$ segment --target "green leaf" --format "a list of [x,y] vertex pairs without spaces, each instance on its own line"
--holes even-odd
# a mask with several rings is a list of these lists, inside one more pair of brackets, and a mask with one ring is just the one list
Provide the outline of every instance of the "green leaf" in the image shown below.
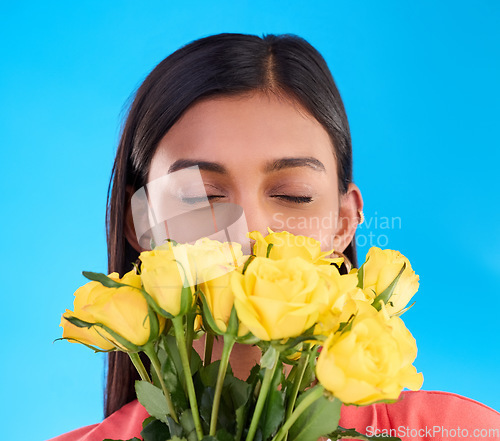
[[275,244],[269,243],[266,250],[266,258],[269,258],[270,253],[272,248],[274,245]]
[[242,270],[242,274],[244,275],[246,271],[248,266],[251,262],[257,256],[253,255],[250,255],[248,259],[246,261],[244,265]]
[[259,377],[259,373],[261,369],[261,365],[257,363],[252,367],[252,368],[248,377],[246,381],[247,383],[255,385],[257,382]]
[[192,375],[195,375],[203,365],[201,358],[197,352],[193,349],[191,352],[190,363],[190,368]]
[[237,408],[235,412],[236,432],[237,436],[236,437],[237,440],[243,439],[242,438],[250,409],[254,403],[254,394],[257,383],[258,384],[260,377],[261,366],[259,364],[255,364],[252,368],[248,377],[245,382],[248,386],[248,396],[246,402],[242,406]]
[[208,308],[208,303],[204,294],[201,290],[199,291],[201,300],[203,317],[203,322],[204,326],[209,328],[209,330],[216,334],[222,334],[222,332],[217,325],[214,319],[209,307]]
[[260,340],[251,333],[249,332],[245,335],[240,337],[236,337],[236,342],[245,344],[250,345],[254,345],[260,342]]
[[89,329],[97,324],[95,323],[87,322],[76,317],[72,316],[64,316],[65,319],[75,326],[82,328],[86,328]]
[[151,295],[146,291],[142,289],[140,290],[147,302],[149,307],[150,307],[158,314],[168,319],[170,319],[174,318],[174,316],[166,311],[158,305]]
[[229,404],[230,403],[232,408],[236,410],[246,404],[250,395],[251,386],[248,383],[240,379],[235,377],[230,373],[226,373],[226,376],[224,380],[223,391],[224,392],[223,397],[224,401]]
[[261,358],[260,363],[262,367],[263,368],[267,369],[271,369],[273,368],[276,361],[277,351],[271,344],[268,349],[266,351]]
[[[297,419],[290,429],[288,441],[317,441],[320,437],[337,429],[340,416],[341,402],[337,399],[330,400],[324,396],[322,396],[311,404]],[[295,407],[297,407],[304,398],[316,389],[312,388],[299,396]]]
[[199,411],[202,422],[202,426],[205,433],[209,432],[211,417],[212,410],[215,392],[214,387],[203,387],[200,394],[197,394],[198,398]]
[[[159,349],[158,354],[161,362],[163,378],[167,387],[170,392],[171,398],[174,404],[177,409],[184,409],[188,407],[188,403],[185,386],[185,379],[183,374],[182,376],[182,368],[179,354],[175,342],[175,338],[171,336],[162,336],[162,342]],[[173,342],[169,341],[173,338]]]
[[384,434],[377,435],[371,436],[364,435],[358,432],[354,429],[345,429],[339,426],[338,429],[331,433],[326,436],[332,441],[346,439],[352,439],[366,441],[371,441],[384,439],[382,440],[386,441],[401,441],[401,439],[397,437],[389,437]]
[[180,415],[180,424],[184,430],[184,434],[187,438],[187,441],[198,441],[196,430],[192,413],[191,409],[187,409]]
[[220,360],[216,360],[208,365],[200,368],[200,377],[202,382],[205,387],[211,387],[215,388],[217,379],[220,362]]
[[304,372],[301,383],[299,388],[299,392],[302,392],[312,384],[316,377],[315,374],[315,367],[316,357],[312,355],[309,359],[308,363]]
[[117,288],[125,286],[130,286],[116,281],[110,278],[106,275],[102,273],[91,272],[87,271],[82,271],[83,276],[90,280],[99,282],[104,286],[110,288]]
[[237,337],[239,326],[239,321],[236,310],[235,306],[233,304],[232,308],[228,322],[226,333],[233,337]]
[[140,434],[144,441],[164,441],[170,438],[170,432],[168,426],[163,422],[153,417],[148,417],[143,423],[143,429]]
[[[183,430],[182,426],[178,423],[177,423],[169,416],[167,416],[169,429],[172,437],[172,441],[175,440],[181,440],[188,441],[184,437]],[[182,437],[184,438],[179,438]]]
[[143,441],[139,439],[140,438],[135,437],[133,438],[132,438],[128,440],[114,440],[107,438],[102,441]]
[[167,403],[164,395],[161,389],[146,381],[135,381],[135,388],[138,400],[145,408],[149,414],[159,420],[168,424],[167,416],[169,413]]
[[180,310],[178,316],[183,316],[188,313],[191,309],[193,305],[193,297],[192,288],[189,284],[187,275],[187,271],[181,261],[175,260],[176,262],[181,268],[184,274],[184,281],[182,289],[181,287],[180,306]]
[[400,316],[411,308],[415,305],[416,301],[414,301],[411,305],[403,309],[397,313],[393,315],[400,317],[398,316]]
[[224,429],[220,429],[222,430],[217,431],[215,440],[216,439],[218,441],[234,441],[234,436],[232,436],[229,432]]
[[277,389],[279,385],[284,379],[282,368],[282,363],[280,363],[276,369],[271,383],[269,393],[260,420],[260,427],[262,431],[262,436],[264,440],[266,440],[276,433],[277,430],[283,421],[285,414],[285,406],[284,404],[285,392]]
[[180,311],[178,315],[178,316],[182,316],[188,313],[191,309],[193,305],[193,297],[192,288],[189,286],[183,286],[181,290],[181,298]]
[[397,284],[400,278],[406,267],[406,262],[404,262],[402,267],[400,271],[396,277],[387,288],[374,299],[372,304],[377,310],[381,310],[381,302],[384,302],[384,304],[387,304],[392,295]]
[[[90,323],[73,316],[64,316],[64,318],[74,325],[78,327],[90,329],[91,327],[100,328],[104,329],[118,344],[133,352],[137,352],[141,349],[136,345],[135,345],[124,338],[119,334],[110,328],[100,323]],[[99,333],[99,329],[95,329],[102,337],[106,339],[108,337],[103,336]]]
[[92,345],[83,342],[73,338],[67,337],[60,337],[62,338],[54,339],[53,343],[57,341],[64,340],[81,344],[91,349],[96,353],[105,353],[112,352],[116,350],[115,348],[108,350],[103,350]]
[[153,341],[158,337],[159,333],[159,323],[158,316],[148,303],[148,314],[150,329],[150,335],[148,341],[149,342]]
[[361,288],[362,290],[364,283],[364,264],[370,259],[368,258],[363,265],[359,268],[357,273],[358,279],[357,287]]

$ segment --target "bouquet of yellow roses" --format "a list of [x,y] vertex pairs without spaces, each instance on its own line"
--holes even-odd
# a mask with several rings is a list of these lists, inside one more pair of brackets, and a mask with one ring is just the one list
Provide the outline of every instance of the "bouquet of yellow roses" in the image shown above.
[[[344,274],[338,272],[343,258],[328,258],[332,251],[322,252],[318,241],[308,237],[270,231],[264,238],[259,232],[248,233],[255,242],[251,256],[242,255],[240,244],[202,239],[193,244],[180,244],[170,240],[152,250],[140,254],[140,263],[121,278],[117,274],[83,273],[91,281],[75,292],[74,311],[67,310],[62,316],[63,339],[83,344],[97,351],[123,351],[129,354],[142,379],[135,384],[138,399],[151,416],[143,422],[142,440],[316,441],[319,437],[373,439],[348,428],[338,427],[341,404],[358,405],[396,401],[404,388],[419,390],[424,379],[412,364],[416,357],[416,342],[400,318],[418,287],[418,278],[407,259],[397,251],[371,248],[363,265]],[[245,381],[234,376],[228,361],[235,343],[259,346],[263,356]],[[214,338],[223,341],[221,360],[211,361]],[[193,349],[193,341],[205,334],[204,360]],[[144,366],[139,353],[144,353],[151,361],[150,373]]]

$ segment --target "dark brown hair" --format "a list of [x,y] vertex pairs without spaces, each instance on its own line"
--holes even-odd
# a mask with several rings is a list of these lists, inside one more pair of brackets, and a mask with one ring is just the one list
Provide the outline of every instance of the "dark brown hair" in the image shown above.
[[[130,184],[135,190],[145,185],[151,161],[160,140],[185,111],[199,99],[216,95],[233,95],[254,91],[262,91],[281,94],[297,101],[321,123],[331,137],[337,162],[340,194],[345,194],[352,179],[352,155],[350,131],[343,103],[332,76],[323,57],[305,40],[293,35],[267,35],[261,38],[253,35],[235,34],[220,34],[197,40],[181,48],[159,63],[147,77],[136,93],[123,128],[110,180],[106,218],[109,272],[117,272],[121,275],[131,270],[139,254],[126,239],[124,229],[128,200],[126,188]],[[105,395],[105,416],[109,415],[135,398],[134,382],[138,377],[127,355],[121,352],[111,352],[108,357],[107,384]],[[357,265],[355,239],[344,252],[355,266]]]

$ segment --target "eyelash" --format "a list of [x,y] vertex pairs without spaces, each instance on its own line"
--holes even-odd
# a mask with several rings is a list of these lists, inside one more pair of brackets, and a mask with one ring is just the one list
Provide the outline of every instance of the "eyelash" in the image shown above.
[[[309,196],[302,196],[280,195],[273,195],[270,197],[282,199],[286,201],[295,203],[300,204],[305,204],[313,202],[313,198]],[[195,204],[203,201],[206,199],[211,200],[224,197],[224,196],[215,195],[211,195],[206,197],[199,197],[183,198],[182,201],[188,204]]]
[[280,195],[274,195],[270,197],[282,199],[295,203],[308,203],[312,202],[313,198],[308,196],[300,196]]

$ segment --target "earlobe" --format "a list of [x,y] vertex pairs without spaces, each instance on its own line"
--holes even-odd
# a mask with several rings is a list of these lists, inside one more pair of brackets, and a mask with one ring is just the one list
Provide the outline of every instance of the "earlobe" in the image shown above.
[[124,230],[124,234],[126,239],[135,250],[140,253],[145,250],[140,246],[137,237],[134,225],[132,212],[131,205],[131,199],[134,192],[133,186],[127,185],[126,190],[126,206],[125,213]]
[[357,226],[361,223],[360,214],[363,208],[363,201],[361,193],[358,187],[354,183],[350,183],[347,192],[340,198],[339,221],[338,225],[339,225],[335,238],[334,248],[339,251],[344,252],[347,247],[352,240],[355,234]]

